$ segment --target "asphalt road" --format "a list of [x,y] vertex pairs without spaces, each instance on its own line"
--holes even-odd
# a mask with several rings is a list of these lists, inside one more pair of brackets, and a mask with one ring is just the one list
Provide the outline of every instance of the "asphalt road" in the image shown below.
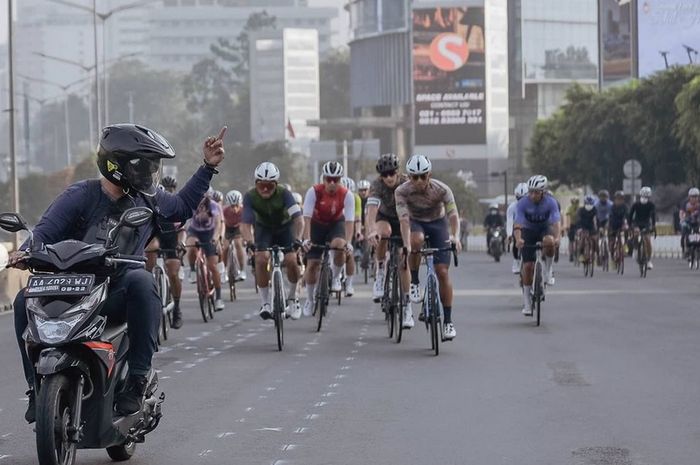
[[[432,355],[425,327],[418,325],[398,345],[388,340],[380,309],[370,301],[370,286],[357,286],[358,294],[340,307],[333,305],[328,323],[319,334],[313,330],[313,320],[287,321],[285,351],[277,352],[273,324],[258,319],[256,295],[248,288],[209,324],[201,322],[191,287],[187,285],[185,326],[172,337],[155,361],[166,397],[163,422],[138,449],[130,463],[142,465],[178,464],[313,465],[331,464],[514,465],[697,465],[700,461],[700,312],[698,308],[698,272],[691,272],[679,260],[658,260],[645,281],[630,268],[624,277],[599,272],[590,280],[568,263],[561,263],[543,308],[543,326],[539,328],[520,314],[520,295],[508,261],[496,265],[484,254],[467,254],[453,273],[456,292],[454,316],[458,338],[443,345],[439,358]],[[0,316],[0,464],[24,465],[36,463],[32,427],[24,423],[23,383],[9,315]],[[80,451],[77,464],[98,464],[110,462],[104,451]]]

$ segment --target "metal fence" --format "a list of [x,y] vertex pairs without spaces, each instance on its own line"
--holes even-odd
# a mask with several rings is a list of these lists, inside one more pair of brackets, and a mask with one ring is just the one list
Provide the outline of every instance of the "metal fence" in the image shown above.
[[[652,240],[653,258],[680,258],[682,254],[680,243],[680,235],[669,235],[667,236],[659,236]],[[470,235],[467,240],[467,250],[474,252],[486,252],[486,235]],[[564,254],[568,254],[568,246],[569,242],[567,237],[563,237],[561,242],[560,253]]]

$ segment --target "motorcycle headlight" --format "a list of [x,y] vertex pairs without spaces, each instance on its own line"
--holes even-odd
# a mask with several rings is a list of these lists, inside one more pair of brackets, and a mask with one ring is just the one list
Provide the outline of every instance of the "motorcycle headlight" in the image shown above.
[[98,305],[106,299],[107,292],[107,284],[106,282],[95,288],[88,296],[82,299],[75,305],[66,311],[57,318],[49,318],[44,311],[38,299],[27,299],[27,308],[33,313],[38,335],[40,340],[45,343],[52,344],[63,341],[69,336],[73,329],[79,325]]
[[89,295],[85,297],[74,306],[65,312],[62,316],[63,318],[94,309],[102,302],[106,299],[107,292],[107,284],[106,282],[94,288]]
[[80,323],[84,315],[80,313],[65,319],[51,319],[45,318],[38,314],[34,315],[38,335],[41,341],[45,343],[52,344],[60,342],[66,339],[74,328]]

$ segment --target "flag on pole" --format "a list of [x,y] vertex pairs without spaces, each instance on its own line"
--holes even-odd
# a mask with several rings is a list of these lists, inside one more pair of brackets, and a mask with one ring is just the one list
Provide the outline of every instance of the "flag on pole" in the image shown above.
[[288,132],[290,138],[294,139],[296,138],[294,129],[292,125],[291,121],[288,116],[288,122],[286,128]]

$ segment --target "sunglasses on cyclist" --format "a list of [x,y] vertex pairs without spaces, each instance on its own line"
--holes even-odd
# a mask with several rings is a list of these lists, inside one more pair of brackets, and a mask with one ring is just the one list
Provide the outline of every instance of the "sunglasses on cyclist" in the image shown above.
[[274,190],[275,189],[277,184],[273,181],[257,181],[256,183],[256,187],[259,187],[261,190],[266,191]]
[[414,181],[421,180],[426,180],[428,176],[427,174],[422,174],[418,175],[411,175],[411,179]]
[[341,177],[333,177],[327,176],[323,179],[327,182],[330,183],[334,183],[336,184],[340,182]]
[[380,177],[384,178],[388,177],[392,177],[396,175],[397,173],[395,170],[393,171],[391,171],[380,173]]

